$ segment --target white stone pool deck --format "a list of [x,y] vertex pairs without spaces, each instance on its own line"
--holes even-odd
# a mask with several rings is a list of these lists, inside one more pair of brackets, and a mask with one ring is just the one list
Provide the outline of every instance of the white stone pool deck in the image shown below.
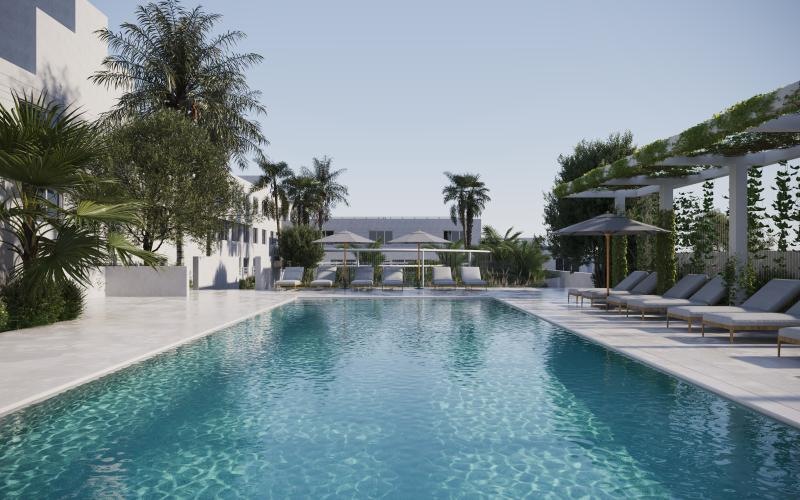
[[741,334],[733,345],[722,332],[701,337],[699,333],[688,333],[683,323],[677,322],[668,330],[663,319],[641,320],[567,303],[565,290],[495,289],[488,291],[440,291],[407,289],[403,291],[369,292],[336,291],[264,292],[231,290],[193,292],[189,298],[133,298],[91,299],[81,319],[40,328],[0,333],[0,415],[4,415],[182,344],[297,298],[348,297],[446,297],[455,298],[491,296],[571,330],[582,336],[658,369],[694,383],[800,428],[800,347],[786,346],[783,358],[776,358],[775,333]]

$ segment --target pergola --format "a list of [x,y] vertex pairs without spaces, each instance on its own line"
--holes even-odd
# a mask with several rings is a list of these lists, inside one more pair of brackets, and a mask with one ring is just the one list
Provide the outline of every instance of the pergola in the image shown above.
[[556,186],[556,194],[572,198],[614,198],[616,212],[624,212],[626,198],[640,197],[658,193],[660,210],[673,210],[673,190],[725,176],[729,177],[729,253],[743,263],[747,258],[747,173],[749,169],[800,158],[800,81],[772,92],[758,95],[735,105],[710,119],[667,139],[656,141],[640,148],[633,154],[607,165],[601,165],[574,181]]

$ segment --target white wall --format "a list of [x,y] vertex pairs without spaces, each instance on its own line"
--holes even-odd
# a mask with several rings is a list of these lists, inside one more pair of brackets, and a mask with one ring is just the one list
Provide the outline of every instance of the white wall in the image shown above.
[[[101,61],[107,54],[106,46],[93,31],[107,26],[107,17],[87,0],[58,0],[57,5],[74,1],[74,30],[62,23],[65,19],[57,20],[45,11],[37,7],[35,0],[14,0],[3,3],[2,19],[0,26],[12,26],[26,31],[14,37],[8,32],[0,34],[8,44],[19,43],[19,47],[10,47],[11,51],[6,51],[18,64],[0,56],[0,103],[7,105],[10,101],[12,91],[38,93],[45,89],[50,96],[79,106],[85,111],[87,119],[93,119],[112,107],[118,95],[117,91],[109,90],[94,84],[87,79],[101,67]],[[35,56],[35,67],[25,67],[28,56]],[[35,29],[35,47],[28,46],[33,36],[27,30]],[[53,4],[53,0],[40,2],[43,6]],[[68,9],[72,4],[65,6],[58,5],[58,10]],[[36,24],[29,22],[32,15]],[[48,13],[55,10],[47,8]]]
[[188,296],[188,269],[184,266],[173,266],[152,268],[148,266],[110,266],[104,268],[105,276],[105,297],[157,297]]
[[203,256],[194,256],[192,260],[192,271],[190,277],[194,289],[234,289],[238,288],[238,281],[240,277],[240,260],[236,257],[228,257],[216,255],[207,257]]

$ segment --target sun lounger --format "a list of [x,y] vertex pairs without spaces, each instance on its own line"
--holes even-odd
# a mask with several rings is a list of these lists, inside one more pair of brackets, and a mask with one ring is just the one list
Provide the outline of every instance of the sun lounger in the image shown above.
[[688,274],[682,278],[662,295],[642,294],[630,294],[615,296],[610,296],[607,302],[610,305],[618,306],[621,310],[624,306],[627,315],[629,311],[628,303],[632,300],[641,300],[665,298],[668,299],[685,299],[690,296],[695,292],[707,281],[708,277],[703,274]]
[[785,327],[800,326],[800,301],[783,313],[775,312],[744,312],[722,313],[709,313],[703,314],[702,321],[703,334],[706,325],[727,329],[729,333],[729,341],[733,342],[735,331],[773,331]]
[[740,306],[715,306],[693,305],[669,307],[667,311],[667,318],[676,318],[687,321],[689,332],[694,322],[702,320],[704,314],[717,313],[748,312],[758,311],[763,312],[777,312],[786,307],[794,298],[800,294],[800,280],[778,279],[772,279],[765,285],[749,298]]
[[621,297],[632,296],[638,296],[651,295],[655,291],[657,284],[657,273],[653,272],[640,282],[632,289],[628,292],[623,291],[616,294],[612,294],[605,298],[605,304],[607,309],[613,306],[618,307],[625,304],[620,299]]
[[[727,292],[723,278],[721,276],[717,276],[704,284],[701,288],[688,298],[638,298],[627,301],[627,305],[628,309],[641,312],[642,319],[646,313],[664,315],[669,307],[689,305],[714,305],[719,303],[725,296]],[[667,327],[669,327],[669,316],[667,319]]]
[[372,266],[359,266],[356,267],[354,279],[350,284],[351,288],[355,289],[362,288],[374,288],[374,270]]
[[618,296],[636,294],[642,294],[634,291],[638,287],[639,290],[648,290],[647,294],[655,290],[655,287],[657,277],[656,273],[649,273],[633,287],[629,290],[609,291],[608,296],[605,289],[589,290],[581,294],[582,299],[587,297],[590,301],[590,305],[594,307],[594,302],[599,300],[606,304],[606,298],[613,296]]
[[385,289],[387,287],[400,287],[401,289],[404,287],[403,270],[401,267],[392,267],[383,267],[382,272],[382,289]]
[[316,277],[310,284],[311,287],[322,288],[331,288],[336,280],[337,266],[324,266],[317,269]]
[[302,281],[304,272],[304,267],[286,267],[283,271],[280,279],[275,282],[276,288],[296,288],[302,285]]
[[778,333],[777,346],[778,351],[777,352],[778,357],[782,356],[781,355],[781,347],[782,343],[800,344],[800,327],[781,328]]
[[[610,289],[610,292],[629,291],[650,274],[646,271],[634,271],[621,281],[614,287]],[[581,298],[581,302],[586,295],[582,294],[597,293],[601,293],[605,296],[606,288],[590,288],[586,289],[570,288],[568,291],[568,303],[570,296],[576,296],[576,304],[579,298]]]
[[461,280],[464,285],[465,289],[471,287],[482,287],[487,288],[488,285],[486,281],[482,279],[479,267],[469,266],[461,266]]
[[456,287],[456,281],[452,277],[452,272],[450,268],[451,267],[443,266],[441,267],[432,267],[433,272],[432,283],[434,287],[439,287],[443,286]]

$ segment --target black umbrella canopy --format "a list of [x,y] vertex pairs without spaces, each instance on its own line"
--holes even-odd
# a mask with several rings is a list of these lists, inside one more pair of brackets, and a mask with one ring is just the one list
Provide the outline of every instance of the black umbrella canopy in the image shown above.
[[605,214],[580,222],[554,232],[555,235],[564,236],[570,235],[581,236],[612,235],[631,235],[644,234],[667,233],[667,230],[654,226],[630,219],[622,215],[612,214]]

